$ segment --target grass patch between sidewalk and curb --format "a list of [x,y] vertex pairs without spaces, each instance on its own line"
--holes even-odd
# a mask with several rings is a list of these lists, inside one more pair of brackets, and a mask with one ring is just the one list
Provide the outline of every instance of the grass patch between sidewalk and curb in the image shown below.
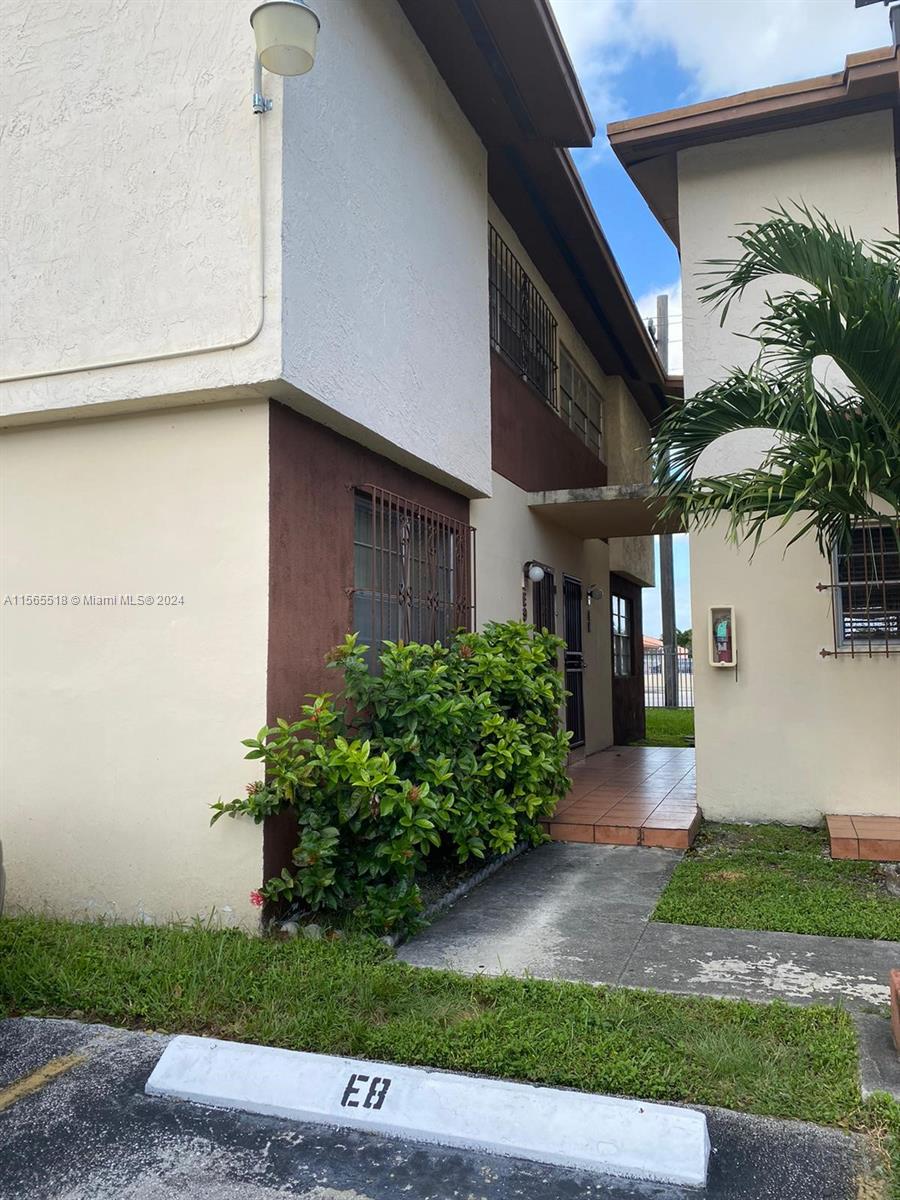
[[349,937],[333,942],[279,942],[211,929],[83,924],[25,917],[0,920],[0,1010],[8,1015],[61,1016],[128,1027],[208,1035],[300,1050],[368,1058],[662,1101],[680,1101],[839,1126],[868,1133],[878,1145],[887,1145],[900,1108],[862,1104],[858,1088],[856,1037],[850,1015],[838,1009],[706,999],[530,979],[475,977],[414,968],[395,960],[389,949],[374,940]]
[[631,744],[642,746],[686,747],[685,736],[694,736],[694,708],[647,708],[645,713],[646,729],[645,738]]
[[830,859],[825,830],[775,825],[750,826],[704,823],[693,847],[678,864],[652,915],[653,920],[681,924],[900,941],[900,900],[890,895],[883,883],[877,863]]

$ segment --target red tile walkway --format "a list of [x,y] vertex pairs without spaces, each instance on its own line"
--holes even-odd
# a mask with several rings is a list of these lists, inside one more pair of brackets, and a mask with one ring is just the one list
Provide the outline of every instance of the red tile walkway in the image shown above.
[[641,747],[617,747],[592,755],[568,770],[573,786],[545,827],[554,841],[652,846],[685,849],[692,844],[701,819],[697,806],[694,752],[693,748]]
[[832,859],[855,859],[871,861],[900,861],[900,818],[890,817],[841,816],[829,815],[826,820],[830,841],[830,851]]

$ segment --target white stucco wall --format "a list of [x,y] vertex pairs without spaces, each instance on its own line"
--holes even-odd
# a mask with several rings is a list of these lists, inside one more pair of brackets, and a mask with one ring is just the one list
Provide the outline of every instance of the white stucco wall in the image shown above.
[[[209,803],[237,796],[259,773],[259,764],[244,762],[241,741],[265,722],[268,588],[268,405],[254,403],[21,427],[2,435],[2,574],[0,608],[3,671],[0,704],[3,860],[8,874],[7,907],[160,921],[202,915],[253,927],[259,915],[247,898],[262,880],[262,827],[226,819],[209,829]],[[83,596],[119,596],[124,593],[184,595],[184,605],[89,605]],[[69,604],[37,607],[6,600],[26,593],[69,597]]]
[[325,0],[317,6],[323,22],[315,71],[285,84],[284,186],[285,379],[313,400],[308,411],[357,439],[476,495],[490,492],[490,407],[486,168],[485,151],[395,0]]
[[[586,735],[584,753],[589,754],[613,744],[612,718],[609,598],[609,550],[607,544],[597,539],[585,540],[566,533],[563,529],[536,516],[528,507],[528,494],[495,472],[492,499],[472,501],[469,519],[476,528],[477,614],[479,626],[489,621],[522,620],[523,563],[534,559],[554,569],[556,589],[556,631],[561,637],[564,631],[563,604],[563,574],[580,579],[584,587],[583,633],[586,670],[584,674]],[[604,592],[592,605],[590,632],[587,628],[586,591],[593,584]],[[531,584],[527,589],[527,620],[533,621]]]
[[[255,330],[260,303],[258,275],[257,132],[262,120],[265,151],[268,244],[266,322],[260,337],[242,349],[0,386],[2,414],[25,417],[49,410],[81,411],[103,404],[139,407],[145,398],[177,395],[277,378],[280,359],[281,104],[261,119],[249,108],[254,45],[247,0],[184,3],[180,0],[72,0],[50,7],[35,0],[7,0],[0,14],[0,173],[5,183],[0,225],[4,283],[0,296],[1,376],[113,359],[152,355],[240,340]],[[281,81],[269,75],[265,89],[278,100]]]
[[[810,539],[784,550],[784,534],[763,545],[754,558],[727,545],[721,529],[690,535],[699,801],[708,818],[815,822],[823,813],[900,814],[900,659],[820,658],[819,649],[833,647],[829,595],[815,591],[816,582],[829,582],[829,566]],[[755,344],[735,335],[749,331],[760,316],[768,281],[752,284],[721,327],[718,315],[700,307],[696,288],[707,259],[737,256],[738,248],[729,240],[739,223],[761,219],[774,204],[800,199],[861,236],[876,237],[897,226],[897,196],[891,113],[877,112],[801,129],[783,131],[685,151],[679,155],[679,196],[684,305],[684,366],[686,394],[691,395],[735,365],[748,366],[755,356]],[[709,667],[704,647],[709,606],[735,605],[738,634],[738,674]]]

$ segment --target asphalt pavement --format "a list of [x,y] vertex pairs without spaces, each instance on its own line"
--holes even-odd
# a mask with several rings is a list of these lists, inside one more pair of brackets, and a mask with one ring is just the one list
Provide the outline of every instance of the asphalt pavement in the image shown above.
[[164,1034],[123,1031],[71,1021],[24,1019],[0,1022],[0,1200],[273,1200],[287,1196],[311,1200],[849,1200],[862,1194],[870,1164],[863,1142],[833,1130],[706,1109],[713,1148],[708,1187],[699,1190],[596,1176],[514,1160],[144,1096],[144,1085],[168,1039]]

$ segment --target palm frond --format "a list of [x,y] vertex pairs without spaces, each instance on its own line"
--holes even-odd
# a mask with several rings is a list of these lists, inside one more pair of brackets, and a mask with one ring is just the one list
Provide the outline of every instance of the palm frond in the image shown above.
[[[766,312],[752,332],[761,352],[752,370],[736,370],[669,413],[658,430],[653,449],[654,478],[668,517],[679,516],[684,527],[701,528],[726,515],[731,538],[758,542],[769,522],[796,524],[791,541],[814,532],[821,548],[848,540],[854,523],[877,516],[871,502],[874,495],[893,509],[900,537],[900,238],[891,234],[879,242],[858,242],[819,213],[798,205],[796,217],[785,208],[773,209],[768,220],[744,228],[735,236],[745,252],[738,259],[712,261],[718,281],[703,286],[703,301],[725,316],[752,281],[788,274],[807,285],[766,299]],[[694,478],[702,451],[728,432],[753,427],[769,428],[781,434],[760,468],[714,478]],[[846,385],[827,387],[817,379],[817,360],[831,358],[845,376]]]

